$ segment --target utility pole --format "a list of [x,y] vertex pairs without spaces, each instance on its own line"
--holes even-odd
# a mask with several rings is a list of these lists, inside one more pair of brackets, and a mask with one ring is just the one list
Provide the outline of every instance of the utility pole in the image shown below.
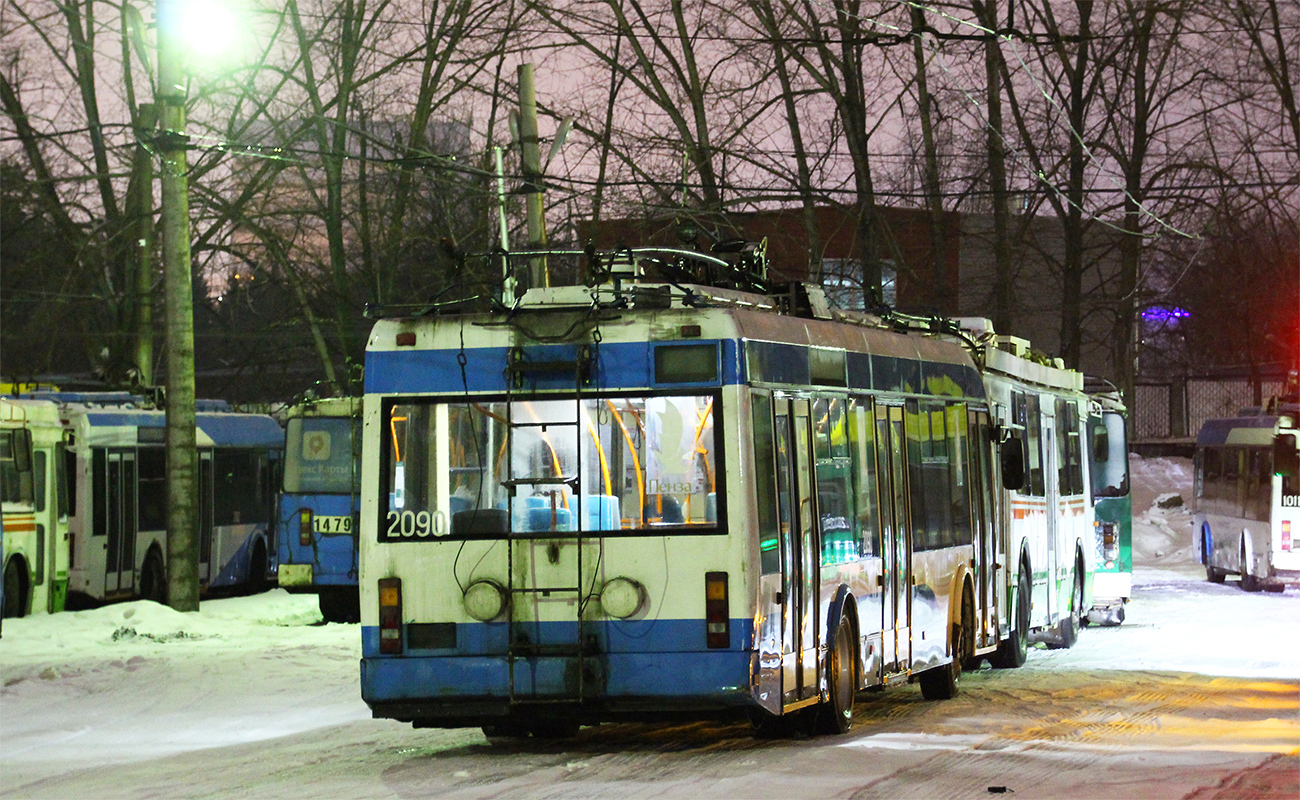
[[166,455],[168,504],[167,529],[168,604],[179,612],[199,610],[196,467],[197,461],[196,441],[193,306],[187,173],[185,87],[178,36],[180,0],[157,0],[157,48],[158,76],[155,100],[160,124],[157,146],[161,156],[162,250],[166,304]]
[[[547,240],[544,218],[544,180],[541,164],[533,64],[520,64],[517,71],[520,97],[519,131],[521,143],[522,169],[525,182],[527,231],[529,249],[537,250],[545,248]],[[549,270],[545,256],[530,260],[530,287],[550,287]]]

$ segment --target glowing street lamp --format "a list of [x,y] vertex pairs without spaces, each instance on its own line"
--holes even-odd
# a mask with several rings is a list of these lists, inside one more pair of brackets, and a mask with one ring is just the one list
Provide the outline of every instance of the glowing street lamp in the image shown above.
[[199,528],[197,514],[197,472],[193,298],[187,177],[186,90],[183,64],[186,53],[212,54],[218,45],[228,47],[234,38],[234,19],[211,0],[157,0],[157,79],[155,99],[160,128],[154,143],[161,157],[162,251],[166,305],[166,444],[168,511],[167,523],[168,601],[178,611],[197,611],[199,606]]

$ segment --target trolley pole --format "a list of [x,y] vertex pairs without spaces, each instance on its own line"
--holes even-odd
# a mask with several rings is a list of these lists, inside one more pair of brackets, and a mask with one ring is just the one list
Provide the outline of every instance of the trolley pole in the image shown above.
[[[520,64],[517,71],[519,84],[520,103],[519,132],[521,141],[522,169],[525,182],[527,229],[530,249],[542,249],[548,244],[544,220],[544,188],[540,152],[533,64]],[[549,270],[546,257],[540,256],[530,261],[530,287],[550,287]]]
[[156,97],[160,128],[156,142],[161,158],[162,258],[164,266],[166,374],[166,458],[168,503],[166,568],[169,605],[180,612],[199,610],[196,467],[197,463],[196,439],[193,304],[187,174],[185,88],[177,30],[179,0],[158,0],[157,50],[158,78]]

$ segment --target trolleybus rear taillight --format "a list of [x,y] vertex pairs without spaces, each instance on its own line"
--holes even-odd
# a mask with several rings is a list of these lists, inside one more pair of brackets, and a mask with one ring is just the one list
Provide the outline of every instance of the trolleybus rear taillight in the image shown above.
[[378,581],[379,597],[379,629],[381,654],[401,654],[403,648],[402,625],[401,578],[385,578]]
[[299,513],[299,533],[300,545],[305,546],[311,546],[313,542],[313,513],[310,509],[302,508]]
[[1283,520],[1281,523],[1281,549],[1284,551],[1292,551],[1292,545],[1291,520]]
[[707,647],[712,648],[730,648],[728,588],[728,574],[724,572],[707,572],[706,577],[706,629]]

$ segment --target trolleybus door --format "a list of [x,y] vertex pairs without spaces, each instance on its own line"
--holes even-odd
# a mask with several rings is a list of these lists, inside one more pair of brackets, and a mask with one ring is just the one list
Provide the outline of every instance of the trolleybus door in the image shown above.
[[1065,529],[1061,519],[1065,510],[1062,506],[1058,480],[1057,444],[1055,434],[1055,417],[1045,412],[1051,405],[1044,402],[1041,454],[1044,482],[1044,498],[1046,509],[1047,549],[1047,566],[1046,619],[1050,621],[1056,617],[1060,604],[1059,592],[1060,582],[1063,578],[1061,559],[1062,548],[1059,539]]
[[972,523],[977,597],[976,646],[983,647],[996,643],[996,598],[993,588],[996,581],[996,543],[991,524],[993,517],[993,505],[991,493],[990,443],[988,433],[990,424],[987,411],[972,411],[968,417],[968,451],[969,457],[968,484],[971,488],[972,506]]
[[102,501],[107,506],[100,509],[106,513],[105,519],[107,538],[105,545],[105,592],[131,591],[134,586],[134,562],[136,519],[136,454],[132,451],[107,451],[106,456],[106,484]]
[[213,486],[214,478],[212,450],[198,452],[198,495],[197,510],[199,533],[199,577],[201,582],[206,583],[217,575],[212,562],[214,529]]
[[878,448],[882,456],[880,481],[882,501],[881,518],[883,526],[885,615],[883,636],[884,670],[887,674],[905,670],[910,666],[911,568],[910,528],[907,513],[906,465],[904,447],[903,408],[896,406],[876,406]]
[[819,578],[818,549],[816,540],[810,445],[809,401],[779,398],[775,400],[775,429],[779,502],[783,519],[788,519],[790,524],[781,526],[785,557],[782,561],[782,585],[786,587],[782,644],[783,699],[786,705],[818,695],[817,645]]

